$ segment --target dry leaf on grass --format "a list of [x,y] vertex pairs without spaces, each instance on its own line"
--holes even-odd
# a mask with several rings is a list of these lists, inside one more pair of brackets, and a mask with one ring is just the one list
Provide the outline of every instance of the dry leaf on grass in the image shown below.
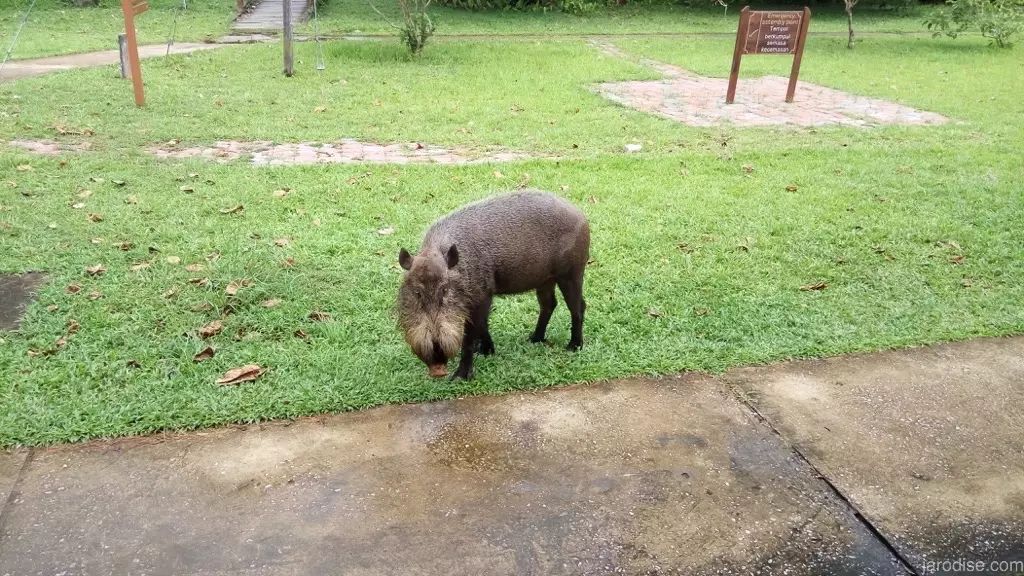
[[80,285],[76,284],[71,284],[66,287],[66,292],[70,294],[75,294],[81,291],[82,287]]
[[92,291],[87,296],[89,300],[94,301],[99,299],[103,297],[102,293],[98,291]]
[[251,285],[251,280],[245,279],[240,280],[236,280],[232,281],[226,286],[225,290],[225,294],[229,296],[235,296],[241,288]]
[[168,256],[165,260],[168,264],[172,265],[176,265],[180,264],[181,260],[181,258],[177,256]]
[[281,304],[282,300],[280,299],[269,299],[262,302],[261,305],[266,308],[273,308]]
[[786,190],[790,192],[796,192],[798,189],[799,188],[795,185],[791,185],[793,184],[786,186]]
[[179,288],[175,286],[170,288],[163,293],[163,298],[168,299],[174,297],[177,293]]
[[128,251],[134,248],[135,244],[129,241],[124,241],[117,244],[117,248],[122,251]]
[[315,310],[308,315],[308,318],[313,321],[319,322],[332,320],[331,314],[321,311]]
[[74,334],[78,332],[81,326],[77,321],[73,319],[69,319],[67,322],[67,327],[66,329],[68,334]]
[[236,385],[245,382],[255,380],[264,374],[266,370],[257,364],[250,364],[227,371],[216,383],[220,385]]
[[377,230],[377,234],[383,236],[388,236],[393,235],[395,231],[393,227],[386,227]]
[[98,223],[103,221],[103,217],[102,214],[96,213],[89,213],[88,215],[88,219],[92,222]]
[[80,202],[72,204],[72,208],[75,209],[80,209],[84,208],[87,204]]
[[212,347],[208,346],[193,356],[193,361],[197,363],[213,358],[216,352],[216,350]]
[[33,169],[32,165],[26,164],[21,164],[16,167],[17,172],[23,172],[32,171]]
[[141,262],[135,264],[130,267],[130,270],[135,272],[143,270],[148,268],[151,266],[151,262],[145,261]]
[[231,214],[240,212],[244,210],[244,205],[240,204],[234,206],[226,208],[220,209],[220,214]]
[[290,190],[289,188],[284,188],[276,190],[271,194],[275,198],[284,198],[289,194]]
[[285,247],[290,246],[291,242],[290,238],[283,237],[275,240],[274,244],[279,247]]
[[300,330],[296,330],[293,334],[296,338],[299,338],[304,340],[308,340],[310,335],[303,330],[299,329]]
[[281,266],[285,268],[290,268],[295,266],[296,262],[294,258],[292,257],[287,257],[281,262]]
[[823,290],[829,286],[825,281],[820,281],[815,283],[804,285],[799,288],[802,291],[818,291]]
[[106,268],[101,264],[97,264],[86,268],[85,271],[88,275],[93,276],[101,276],[106,272]]
[[657,318],[662,316],[662,312],[655,308],[652,308],[648,309],[647,314],[652,317]]
[[190,185],[183,185],[179,187],[179,191],[186,193],[191,193],[195,191],[194,187]]
[[192,273],[201,271],[206,267],[200,263],[193,263],[185,266],[185,270]]
[[208,278],[203,277],[201,278],[190,278],[188,281],[189,283],[197,286],[202,287],[208,286],[210,282]]
[[90,197],[93,193],[93,191],[88,189],[84,189],[78,193],[77,197],[81,199],[86,199]]
[[218,334],[223,330],[224,326],[220,320],[215,320],[198,329],[198,335],[204,339],[209,338]]

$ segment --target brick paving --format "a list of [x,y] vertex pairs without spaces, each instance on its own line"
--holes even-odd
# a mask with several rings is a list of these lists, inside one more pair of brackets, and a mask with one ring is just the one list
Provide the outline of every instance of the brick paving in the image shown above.
[[417,143],[376,144],[350,139],[344,139],[336,142],[326,143],[291,143],[275,144],[269,141],[219,141],[211,147],[182,147],[167,144],[148,148],[149,152],[159,158],[168,159],[202,158],[219,162],[227,162],[251,155],[251,163],[255,165],[281,165],[374,163],[379,164],[435,164],[450,165],[513,161],[531,158],[528,154],[506,151],[479,153],[462,149],[452,149]]
[[[658,71],[666,77],[662,80],[648,81],[608,82],[597,85],[595,89],[599,94],[619,104],[690,125],[702,127],[729,124],[740,126],[777,126],[788,125],[806,127],[837,125],[864,127],[895,124],[912,125],[938,125],[949,121],[946,117],[884,100],[860,96],[802,81],[798,82],[793,104],[784,102],[789,78],[774,76],[755,78],[739,78],[735,103],[728,105],[724,103],[728,79],[699,76],[679,67],[647,59],[636,59],[640,64]],[[610,56],[633,59],[612,44],[594,41],[594,45]]]

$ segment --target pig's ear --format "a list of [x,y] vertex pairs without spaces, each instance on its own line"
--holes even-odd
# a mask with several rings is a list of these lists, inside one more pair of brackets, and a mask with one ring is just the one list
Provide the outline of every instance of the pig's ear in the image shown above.
[[411,255],[405,248],[401,248],[400,250],[398,259],[401,267],[406,270],[411,270],[413,259]]
[[446,255],[446,259],[447,267],[450,269],[454,268],[459,262],[459,254],[458,250],[454,244],[448,250]]

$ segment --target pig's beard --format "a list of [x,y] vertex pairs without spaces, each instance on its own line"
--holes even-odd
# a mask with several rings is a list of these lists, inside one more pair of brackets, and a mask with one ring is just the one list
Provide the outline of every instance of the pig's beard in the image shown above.
[[446,310],[433,317],[423,314],[402,318],[402,324],[406,342],[421,359],[433,357],[433,346],[436,341],[444,353],[446,358],[450,359],[456,356],[460,350],[463,337],[466,315],[460,310]]

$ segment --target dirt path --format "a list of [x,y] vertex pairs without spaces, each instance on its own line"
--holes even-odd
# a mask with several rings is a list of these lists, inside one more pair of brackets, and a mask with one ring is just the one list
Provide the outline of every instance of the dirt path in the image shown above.
[[[0,83],[71,69],[117,64],[120,60],[118,50],[103,51],[32,59],[8,61],[4,67],[0,79]],[[175,43],[170,50],[170,54],[181,54],[204,50],[220,48],[224,44],[190,43]],[[141,58],[161,57],[167,55],[167,48],[165,44],[139,46],[139,53]]]

